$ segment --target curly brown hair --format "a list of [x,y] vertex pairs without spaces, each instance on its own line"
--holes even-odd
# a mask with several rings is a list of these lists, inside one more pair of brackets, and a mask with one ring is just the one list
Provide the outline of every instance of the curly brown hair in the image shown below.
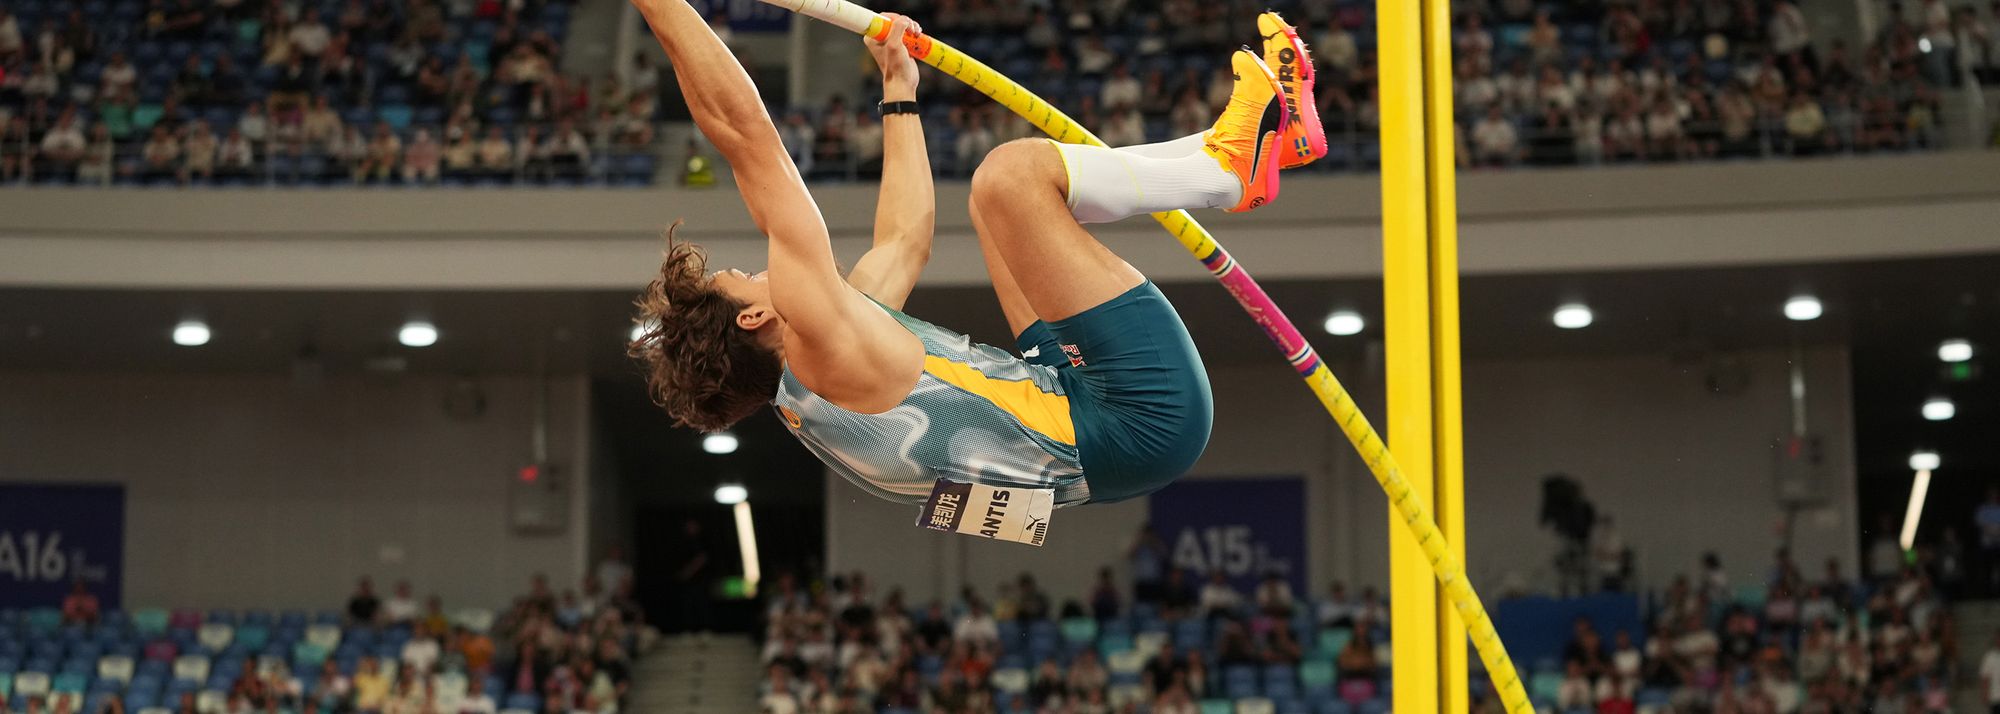
[[628,345],[627,354],[646,366],[648,389],[654,400],[680,425],[707,431],[723,430],[756,412],[771,401],[777,391],[783,366],[775,353],[758,343],[755,333],[739,328],[734,320],[745,305],[716,289],[706,267],[707,255],[700,246],[674,239],[678,221],[666,233],[667,246],[658,278],[652,281],[635,301],[642,333]]

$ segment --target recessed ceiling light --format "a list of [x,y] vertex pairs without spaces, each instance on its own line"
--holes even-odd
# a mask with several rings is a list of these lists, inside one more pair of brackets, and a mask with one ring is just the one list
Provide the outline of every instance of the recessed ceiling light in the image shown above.
[[1325,331],[1335,336],[1349,336],[1357,334],[1365,328],[1365,320],[1361,315],[1353,311],[1342,310],[1332,313],[1326,320],[1324,324]]
[[1579,303],[1561,305],[1553,314],[1553,321],[1556,326],[1566,329],[1578,329],[1589,326],[1594,321],[1594,315],[1588,307]]
[[439,336],[437,328],[430,323],[421,321],[412,321],[407,323],[399,330],[398,337],[400,343],[409,347],[426,347],[435,344]]
[[201,346],[207,344],[212,336],[210,328],[203,322],[196,320],[188,320],[177,324],[172,333],[172,338],[175,344],[182,346]]
[[1823,306],[1817,298],[1809,295],[1794,296],[1784,304],[1784,313],[1787,318],[1796,321],[1807,321],[1819,318],[1823,313]]
[[747,500],[747,489],[739,484],[724,484],[717,487],[714,491],[714,498],[717,503],[725,505],[732,505],[741,503]]
[[1942,342],[1938,347],[1938,356],[1941,361],[1953,363],[1969,361],[1974,356],[1974,349],[1968,341],[1963,339],[1950,339]]
[[706,435],[702,442],[702,448],[706,453],[720,455],[734,453],[739,447],[739,439],[734,435],[728,432],[718,432]]
[[1952,419],[1955,415],[1955,404],[1949,398],[1937,397],[1924,402],[1921,412],[1925,419],[1933,421],[1942,421]]

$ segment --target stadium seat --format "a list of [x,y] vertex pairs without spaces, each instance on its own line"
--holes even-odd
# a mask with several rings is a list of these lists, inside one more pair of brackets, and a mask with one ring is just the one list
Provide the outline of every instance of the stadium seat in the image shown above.
[[207,656],[198,654],[180,656],[174,660],[173,674],[176,681],[203,682],[208,679],[210,668],[210,661]]
[[1095,641],[1098,636],[1098,623],[1095,619],[1084,617],[1076,617],[1063,620],[1060,626],[1062,636],[1065,641],[1074,644],[1087,644]]
[[1021,694],[1028,690],[1031,679],[1028,671],[1020,668],[995,669],[991,676],[991,683],[997,691],[1009,694]]
[[1199,704],[1201,714],[1234,714],[1234,709],[1233,704],[1230,700],[1218,699],[1204,699]]
[[247,650],[254,651],[260,651],[269,643],[270,633],[266,626],[246,624],[235,631],[235,643]]
[[51,678],[48,673],[37,671],[24,671],[13,675],[12,684],[12,693],[16,695],[35,696],[44,696],[51,690]]
[[[147,638],[154,638],[166,633],[166,611],[159,608],[148,608],[148,610],[133,610],[132,615],[132,630]],[[138,116],[133,117],[134,122],[138,122]]]
[[1270,699],[1261,697],[1254,697],[1250,698],[1242,698],[1235,701],[1235,714],[1275,714],[1276,706]]

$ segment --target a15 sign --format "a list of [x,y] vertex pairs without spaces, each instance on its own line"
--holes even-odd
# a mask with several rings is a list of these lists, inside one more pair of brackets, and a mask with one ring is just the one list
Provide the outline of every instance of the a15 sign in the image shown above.
[[1276,573],[1290,582],[1295,595],[1305,594],[1306,532],[1304,483],[1298,477],[1182,479],[1149,497],[1149,519],[1152,527],[1168,546],[1173,565],[1186,569],[1198,581],[1219,570],[1238,590],[1248,595],[1267,574]]

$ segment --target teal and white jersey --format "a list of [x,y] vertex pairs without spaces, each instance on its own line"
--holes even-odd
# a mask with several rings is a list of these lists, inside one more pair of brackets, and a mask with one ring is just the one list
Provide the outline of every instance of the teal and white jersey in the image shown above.
[[787,367],[773,403],[783,421],[808,449],[849,481],[880,498],[921,505],[939,479],[996,486],[1053,488],[1058,506],[1084,503],[1091,496],[1082,473],[1068,397],[1053,368],[1030,364],[999,348],[972,342],[969,337],[882,307],[921,340],[925,352],[924,371],[908,396],[898,405],[880,414],[859,414],[834,405],[806,388]]

